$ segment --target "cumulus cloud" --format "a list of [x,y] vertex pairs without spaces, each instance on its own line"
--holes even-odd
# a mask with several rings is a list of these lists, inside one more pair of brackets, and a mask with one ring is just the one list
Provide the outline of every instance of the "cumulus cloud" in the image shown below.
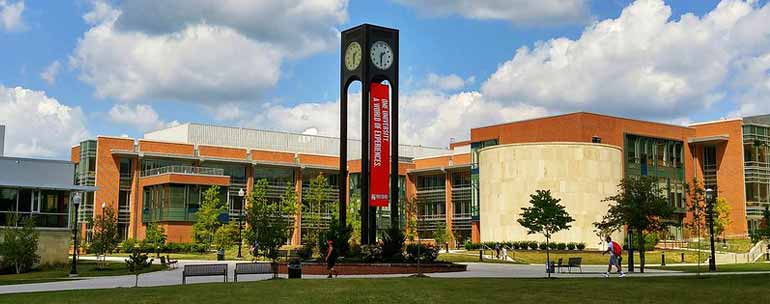
[[22,14],[25,8],[25,2],[23,1],[11,2],[13,1],[0,0],[0,29],[3,29],[7,31],[16,31],[23,30],[25,27],[24,22],[23,24]]
[[424,14],[438,16],[457,15],[472,19],[487,20],[502,20],[519,25],[542,25],[576,23],[586,22],[590,17],[587,1],[583,0],[541,0],[537,1],[523,0],[394,0],[405,5],[414,7]]
[[50,85],[54,84],[56,80],[56,78],[60,69],[61,63],[57,60],[56,60],[50,64],[41,72],[40,77]]
[[47,96],[45,92],[32,90],[21,87],[10,88],[0,85],[0,124],[6,125],[5,151],[7,155],[27,157],[64,157],[68,155],[70,147],[88,137],[88,132],[85,126],[85,116],[79,107],[70,107],[61,103],[57,100]]
[[71,57],[71,64],[80,69],[80,79],[94,87],[97,96],[115,98],[125,102],[148,98],[209,104],[260,99],[265,90],[274,87],[280,76],[282,63],[288,58],[296,58],[329,49],[338,34],[334,28],[346,19],[347,1],[233,1],[225,3],[201,0],[168,2],[160,1],[126,1],[121,7],[113,7],[105,2],[96,1],[92,10],[83,17],[92,26],[79,41]]
[[180,124],[176,120],[169,122],[161,120],[157,112],[150,105],[140,104],[129,105],[121,104],[115,104],[108,113],[110,121],[119,124],[131,126],[136,128],[143,132],[154,130],[166,127],[174,126]]
[[[734,75],[741,72],[739,62],[756,62],[753,57],[770,52],[770,5],[759,6],[755,1],[724,0],[712,11],[701,17],[686,13],[678,20],[671,20],[671,9],[660,0],[638,0],[624,9],[618,18],[604,20],[586,28],[578,39],[559,38],[537,43],[533,48],[521,47],[512,59],[504,63],[482,86],[482,91],[488,99],[520,101],[558,111],[588,110],[668,120],[682,117],[696,109],[707,108],[727,95],[726,89]],[[759,62],[757,67],[745,71],[768,71]]]
[[428,73],[426,81],[428,87],[434,88],[445,91],[452,91],[461,89],[475,82],[475,77],[473,76],[464,79],[456,74],[440,75],[433,73]]

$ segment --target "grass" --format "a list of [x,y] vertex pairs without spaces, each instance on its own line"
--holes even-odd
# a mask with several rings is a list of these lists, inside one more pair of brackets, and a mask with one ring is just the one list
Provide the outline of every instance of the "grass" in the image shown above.
[[[37,283],[51,282],[69,279],[68,275],[70,270],[70,264],[63,265],[45,266],[27,273],[17,274],[4,274],[0,275],[0,285],[7,285]],[[80,261],[78,264],[78,272],[80,277],[117,276],[131,274],[126,267],[124,263],[114,262],[108,262],[106,269],[97,269],[96,261]],[[151,272],[165,269],[165,266],[154,264],[149,268],[142,271],[142,273]]]
[[[741,253],[745,253],[749,251],[754,245],[749,239],[731,239],[721,242],[715,242],[715,250],[724,252]],[[698,242],[688,242],[688,248],[695,249],[710,250],[710,243],[707,238],[700,241],[700,247]]]
[[[742,272],[765,271],[770,271],[770,263],[747,263],[743,264],[731,264],[717,265],[717,272]],[[658,269],[673,270],[686,272],[691,273],[695,273],[698,271],[697,266],[677,266],[673,266],[659,267],[652,267],[650,268]],[[708,272],[708,264],[704,264],[700,266],[700,272]]]
[[[169,255],[171,259],[178,260],[217,260],[216,252],[208,252],[206,253],[161,253],[161,256]],[[237,247],[230,249],[225,250],[225,260],[236,260],[237,252]],[[251,258],[248,247],[243,247],[242,252],[243,260],[250,260]],[[131,253],[115,253],[107,255],[109,257],[128,257]],[[150,258],[157,259],[155,252],[147,253]],[[95,255],[91,254],[82,255],[84,256],[95,257]]]
[[[446,262],[461,263],[473,262],[477,263],[481,261],[479,261],[478,253],[468,252],[470,253],[440,253],[436,261]],[[520,264],[513,261],[505,261],[494,259],[483,259],[482,263],[499,263]]]
[[427,278],[345,279],[323,280],[273,280],[252,282],[199,284],[158,287],[68,291],[5,295],[0,297],[0,303],[42,304],[46,303],[111,304],[135,303],[194,304],[262,302],[277,303],[451,303],[459,301],[469,303],[599,303],[770,303],[770,275],[758,274],[757,275],[691,277],[657,277],[614,279],[589,278],[585,279],[449,279]]

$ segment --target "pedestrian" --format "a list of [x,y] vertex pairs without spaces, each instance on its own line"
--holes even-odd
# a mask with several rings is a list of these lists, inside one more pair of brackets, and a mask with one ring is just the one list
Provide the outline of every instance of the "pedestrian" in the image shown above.
[[332,276],[337,277],[339,273],[335,270],[335,266],[338,255],[338,253],[334,245],[333,240],[327,240],[327,252],[325,256],[325,262],[327,263],[328,277],[326,278],[332,278]]
[[617,242],[613,241],[609,235],[605,239],[607,243],[606,246],[607,249],[601,254],[603,255],[609,253],[610,257],[609,259],[608,270],[602,275],[605,277],[609,277],[609,273],[611,272],[613,266],[616,267],[618,273],[620,278],[626,277],[622,269],[620,261],[622,257],[622,248]]
[[496,243],[495,246],[496,258],[499,259],[500,259],[500,247],[499,243]]
[[503,246],[502,249],[502,257],[503,255],[502,259],[505,261],[507,261],[508,255],[508,250],[506,246]]

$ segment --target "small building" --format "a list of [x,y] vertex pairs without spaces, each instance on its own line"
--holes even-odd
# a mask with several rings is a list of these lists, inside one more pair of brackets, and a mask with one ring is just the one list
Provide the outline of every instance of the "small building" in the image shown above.
[[40,264],[58,264],[67,263],[75,212],[71,202],[76,192],[93,192],[97,188],[86,186],[78,186],[74,184],[74,163],[69,161],[8,157],[0,156],[0,227],[17,226],[21,223],[8,223],[10,214],[17,213],[22,217],[33,217],[40,233],[38,252],[41,258]]

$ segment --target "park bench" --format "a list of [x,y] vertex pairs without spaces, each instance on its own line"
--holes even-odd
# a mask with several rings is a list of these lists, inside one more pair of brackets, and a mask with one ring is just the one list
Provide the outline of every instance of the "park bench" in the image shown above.
[[195,264],[193,265],[185,265],[182,274],[182,280],[183,286],[186,282],[186,278],[196,276],[211,276],[222,275],[224,278],[224,282],[228,282],[227,273],[228,264]]
[[161,264],[170,268],[176,268],[177,266],[178,260],[172,260],[169,255],[164,256],[166,257],[162,256],[160,258]]
[[569,258],[568,261],[567,267],[569,272],[571,273],[571,269],[574,268],[578,268],[582,274],[582,258],[580,257],[572,257],[574,258]]
[[234,282],[238,282],[238,275],[253,274],[274,274],[273,268],[271,263],[237,263],[234,272]]
[[560,273],[562,268],[566,268],[569,266],[563,263],[563,258],[559,258],[556,263],[552,262],[552,268]]

